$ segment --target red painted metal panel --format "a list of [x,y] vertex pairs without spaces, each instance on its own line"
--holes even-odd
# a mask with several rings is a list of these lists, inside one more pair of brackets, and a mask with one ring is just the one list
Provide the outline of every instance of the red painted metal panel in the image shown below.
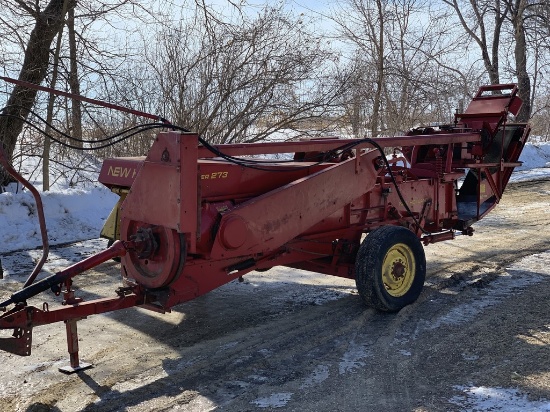
[[156,225],[164,226],[175,230],[179,230],[180,216],[180,174],[177,165],[164,164],[145,161],[136,178],[129,193],[120,208],[122,222],[126,219],[133,221],[138,221]]
[[[291,182],[332,166],[332,163],[317,165],[313,163],[301,162],[294,162],[278,165],[269,165],[261,166],[263,170],[248,168],[225,161],[199,159],[200,187],[202,201],[212,201],[229,199],[241,199],[259,195],[268,192]],[[278,172],[282,168],[289,171]]]
[[[197,232],[199,234],[200,218],[199,212],[200,208],[200,201],[198,191],[199,174],[197,165],[198,135],[193,134],[179,136],[179,156],[180,160],[179,171],[181,177],[179,184],[179,198],[177,202],[180,206],[178,233],[190,233],[190,252],[195,252]],[[178,139],[178,133],[172,132],[170,135]]]
[[376,175],[373,166],[373,160],[380,155],[378,151],[371,151],[361,156],[360,171],[356,174],[355,160],[351,159],[289,184],[243,203],[224,215],[220,223],[220,229],[238,219],[246,222],[246,230],[242,230],[241,235],[246,239],[242,246],[236,249],[227,248],[222,238],[222,230],[218,232],[211,254],[213,259],[219,259],[267,252],[279,247],[344,206],[362,194],[372,189],[376,182]]
[[160,134],[135,178],[130,191],[121,207],[121,220],[136,221],[162,226],[173,229],[180,233],[192,233],[194,237],[197,232],[198,201],[198,175],[196,151],[198,144],[197,135],[184,135],[173,132]]

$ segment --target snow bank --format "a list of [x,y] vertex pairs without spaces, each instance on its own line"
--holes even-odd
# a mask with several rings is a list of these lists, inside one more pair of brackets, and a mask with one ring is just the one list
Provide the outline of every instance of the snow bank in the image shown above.
[[546,142],[547,143],[527,143],[523,150],[519,160],[523,162],[523,166],[516,168],[516,171],[523,171],[532,169],[537,168],[541,168],[550,167],[550,143]]
[[[73,189],[67,189],[41,193],[49,239],[51,245],[82,240],[97,238],[105,220],[119,197],[107,189],[98,187],[89,190]],[[0,194],[0,253],[4,253],[24,249],[32,249],[42,245],[35,201],[30,193],[26,191],[15,193],[7,192]]]

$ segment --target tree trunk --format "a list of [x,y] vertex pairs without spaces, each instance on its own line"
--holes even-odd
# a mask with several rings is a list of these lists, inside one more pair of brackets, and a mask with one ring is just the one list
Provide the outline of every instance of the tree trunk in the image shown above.
[[[49,170],[50,150],[51,142],[49,137],[47,136],[51,131],[50,125],[53,120],[53,113],[55,101],[55,93],[50,93],[48,101],[45,133],[42,159],[43,191],[47,191],[50,189]],[[56,48],[54,54],[52,77],[50,85],[51,89],[55,89],[58,75],[59,55],[60,53],[63,28],[61,28],[58,34]],[[67,0],[64,0],[66,4]]]
[[[28,42],[22,67],[19,76],[19,80],[40,84],[45,78],[49,62],[49,56],[50,48],[54,38],[64,23],[64,0],[51,0],[44,10],[35,14],[36,23]],[[0,138],[7,158],[11,161],[16,145],[17,139],[23,128],[24,122],[27,118],[35,103],[37,91],[16,85],[10,95],[4,114],[10,115],[0,117]],[[4,185],[13,180],[2,167],[0,173],[0,185]],[[68,8],[74,8],[76,0],[69,0]]]
[[[68,22],[67,22],[69,37],[70,60],[69,83],[72,94],[80,95],[80,91],[78,75],[77,54],[76,35],[74,25],[74,9],[70,9],[68,13]],[[71,103],[71,114],[72,136],[77,139],[82,139],[82,121],[80,101],[73,99]],[[76,146],[81,147],[84,145],[79,141],[71,142]]]
[[377,48],[377,74],[376,87],[373,104],[373,109],[371,125],[371,136],[374,137],[378,134],[380,122],[380,111],[381,101],[384,79],[384,13],[383,6],[380,0],[376,1],[379,20],[379,36]]
[[523,100],[523,104],[516,118],[520,122],[525,122],[529,121],[531,113],[531,84],[529,75],[527,69],[527,63],[526,40],[524,24],[524,17],[526,4],[526,0],[519,0],[517,4],[518,6],[512,20],[514,26],[515,50],[516,73],[518,81],[518,96]]

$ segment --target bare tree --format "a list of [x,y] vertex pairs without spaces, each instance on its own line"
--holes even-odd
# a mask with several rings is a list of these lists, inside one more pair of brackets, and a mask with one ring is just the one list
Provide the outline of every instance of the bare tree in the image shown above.
[[360,80],[375,79],[369,82],[369,98],[371,106],[369,120],[369,127],[371,135],[377,135],[380,125],[380,112],[383,87],[386,77],[385,52],[387,27],[390,16],[388,10],[389,6],[387,0],[347,0],[345,9],[335,17],[335,21],[338,23],[341,35],[355,46],[356,50],[352,66],[355,72],[353,86],[350,92],[353,122],[353,129],[355,133],[361,129],[357,123],[360,119],[359,114],[363,111],[360,107],[365,96],[364,83]]
[[479,47],[484,65],[490,80],[491,84],[500,84],[500,75],[499,56],[502,26],[506,19],[510,8],[499,0],[485,0],[481,1],[473,0],[462,1],[458,0],[443,0],[443,2],[449,5],[455,12],[464,30],[467,34]]
[[333,80],[334,58],[324,46],[322,39],[310,32],[300,16],[296,18],[277,7],[265,6],[257,16],[238,14],[230,20],[218,16],[213,20],[214,11],[210,10],[208,15],[203,14],[201,9],[188,18],[182,17],[177,26],[167,27],[158,32],[153,47],[146,46],[147,67],[140,66],[141,73],[133,80],[148,91],[146,98],[156,102],[157,110],[173,121],[199,133],[212,142],[219,143],[260,140],[282,129],[312,129],[326,127],[320,120],[327,115],[340,90],[340,83]]
[[[456,0],[443,0],[451,7],[468,37],[478,45],[489,79],[492,84],[500,83],[505,77],[507,82],[512,80],[518,82],[519,96],[525,101],[517,117],[519,121],[526,121],[530,118],[532,110],[532,103],[536,95],[536,82],[531,81],[539,75],[540,66],[529,60],[533,56],[537,56],[540,51],[540,30],[547,30],[548,24],[547,2],[540,2],[524,0],[485,0],[481,1],[471,0],[464,1]],[[502,57],[509,59],[508,50],[514,50],[511,54],[513,63],[505,67],[500,64]],[[548,36],[543,36],[546,41]],[[491,36],[487,35],[490,30]]]
[[[51,131],[51,124],[53,120],[53,115],[56,96],[51,92],[48,99],[46,120],[47,124],[45,130],[45,136],[42,154],[43,164],[42,162],[43,183],[42,187],[44,191],[48,191],[50,187],[49,170],[50,158],[51,142],[48,136]],[[51,89],[55,89],[58,77],[59,59],[61,49],[63,29],[61,25],[57,38],[56,46],[54,52],[52,66],[52,72],[50,85]],[[67,1],[65,1],[64,6],[66,9],[67,5]]]
[[[69,66],[68,81],[70,88],[72,94],[80,95],[80,82],[78,76],[78,69],[77,48],[75,24],[75,13],[74,9],[69,10],[67,24],[69,43]],[[71,113],[72,136],[78,139],[82,139],[82,120],[81,105],[78,100],[72,100]],[[75,146],[82,146],[82,142],[75,140]]]
[[[63,26],[66,11],[75,7],[76,0],[69,0],[66,5],[64,0],[50,0],[45,7],[41,9],[39,1],[32,6],[22,1],[12,0],[34,20],[34,26],[27,43],[24,60],[19,75],[19,80],[40,84],[44,79],[48,70],[50,48],[53,40]],[[0,138],[7,158],[11,159],[16,144],[17,138],[23,127],[24,121],[28,116],[35,102],[37,91],[16,85],[10,95],[6,107],[3,112],[4,116],[0,117]],[[10,179],[2,168],[0,175],[0,185],[6,184]],[[3,1],[10,1],[9,8],[17,7],[9,0]]]
[[[81,89],[82,79],[89,85],[99,81],[112,82],[117,68],[128,49],[120,47],[120,42],[116,37],[127,35],[129,30],[113,27],[121,21],[131,27],[143,22],[145,18],[154,21],[157,17],[135,0],[117,0],[110,2],[99,0],[88,0],[77,2],[73,0],[38,0],[33,3],[16,0],[0,0],[0,7],[6,17],[0,17],[0,33],[3,39],[0,50],[9,56],[13,55],[13,60],[1,62],[5,73],[31,83],[39,84],[48,78],[50,83],[77,94],[88,91]],[[40,112],[46,107],[35,107],[37,95],[37,91],[21,86],[14,86],[7,100],[7,107],[0,118],[0,138],[8,159],[12,159],[17,141],[32,108]],[[65,98],[65,130],[79,140],[82,136],[83,108],[78,100],[70,101]],[[62,38],[55,52],[51,51],[53,40],[65,25],[68,29],[68,36]],[[0,171],[0,186],[10,181],[9,176]],[[56,68],[51,71],[50,62],[56,60]],[[32,23],[34,27],[30,34],[28,28]],[[75,139],[72,143],[78,146],[79,142]],[[102,26],[109,30],[97,30]],[[48,146],[43,154],[49,153]],[[17,69],[19,75],[14,74]]]
[[445,67],[453,65],[449,62],[458,45],[441,22],[441,15],[432,17],[432,11],[425,2],[417,0],[395,2],[382,0],[348,0],[335,11],[333,19],[337,24],[340,40],[349,45],[351,63],[349,67],[351,82],[343,103],[352,122],[352,130],[355,135],[362,129],[358,123],[365,122],[372,135],[399,133],[414,124],[438,119],[451,113],[449,106],[450,92],[456,95],[454,83],[457,74]]

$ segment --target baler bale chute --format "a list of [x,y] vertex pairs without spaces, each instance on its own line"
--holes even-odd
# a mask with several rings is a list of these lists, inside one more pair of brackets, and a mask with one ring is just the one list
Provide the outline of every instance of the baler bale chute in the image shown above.
[[[252,271],[284,266],[355,279],[360,296],[366,304],[382,311],[395,312],[417,300],[422,290],[427,269],[423,245],[453,239],[456,234],[473,235],[472,225],[492,210],[500,200],[531,129],[524,123],[509,123],[508,116],[517,114],[521,104],[514,84],[481,87],[464,113],[456,114],[453,123],[443,126],[412,129],[406,136],[357,139],[328,138],[279,143],[232,144],[212,146],[193,133],[171,126],[158,134],[146,157],[105,159],[98,180],[121,196],[101,234],[112,241],[107,249],[49,277],[36,282],[31,281],[0,305],[6,311],[0,318],[0,328],[13,330],[13,336],[0,340],[0,349],[21,355],[30,355],[32,328],[63,320],[66,324],[71,366],[65,371],[74,371],[85,367],[78,360],[76,321],[90,315],[136,306],[163,312],[180,303],[191,300]],[[111,297],[88,301],[76,298],[71,286],[73,277],[114,257],[121,257],[122,286]],[[65,305],[59,309],[38,308],[28,305],[26,300],[48,289],[63,295]],[[292,160],[260,160],[257,155],[294,153]],[[386,156],[383,149],[391,149],[394,155]]]

